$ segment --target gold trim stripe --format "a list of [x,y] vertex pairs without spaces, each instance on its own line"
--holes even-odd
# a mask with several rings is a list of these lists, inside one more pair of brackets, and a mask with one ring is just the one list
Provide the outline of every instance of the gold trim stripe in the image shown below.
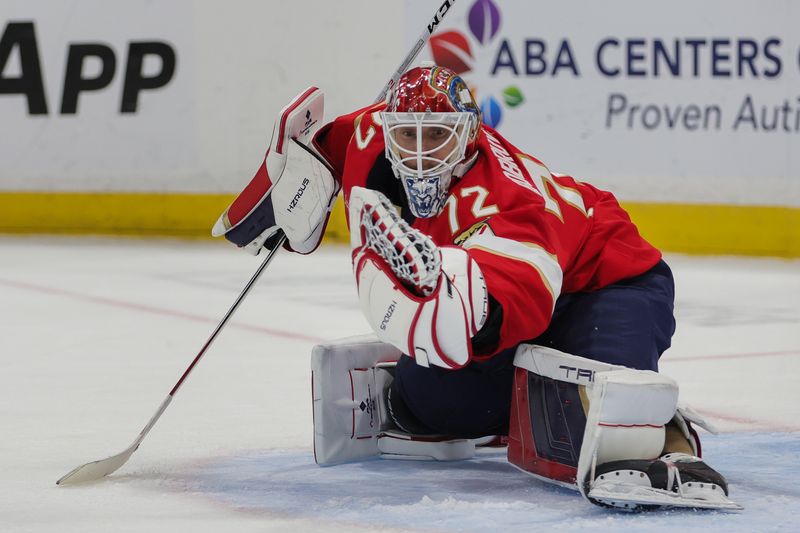
[[[112,193],[1,191],[0,196],[0,233],[27,234],[97,234],[210,238],[210,228],[236,196],[232,194],[147,193]],[[742,206],[712,204],[700,205],[690,204],[622,202],[645,238],[665,251],[699,254],[722,254],[800,258],[800,207]],[[341,198],[336,204],[326,233],[326,241],[346,243],[348,235]]]
[[[211,238],[211,228],[218,218],[233,201],[237,195],[227,194],[151,193],[72,193],[0,192],[0,233],[15,234],[115,235],[152,237]],[[340,197],[334,207],[325,240],[332,242],[348,242],[349,235],[344,218],[344,207]]]
[[546,275],[544,273],[539,265],[532,261],[480,245],[468,245],[466,248],[470,250],[478,250],[498,256],[518,261],[533,267],[540,277],[549,293],[554,303],[557,295],[556,295],[552,286]]
[[150,193],[77,193],[69,192],[47,193],[25,192],[0,192],[0,232],[23,234],[84,234],[201,237],[209,237],[212,226],[234,199],[236,195],[192,194],[170,193],[166,194]]
[[556,255],[549,252],[542,246],[538,244],[530,242],[522,242],[519,243],[529,248],[537,249],[548,256],[554,263],[558,264],[558,259]]

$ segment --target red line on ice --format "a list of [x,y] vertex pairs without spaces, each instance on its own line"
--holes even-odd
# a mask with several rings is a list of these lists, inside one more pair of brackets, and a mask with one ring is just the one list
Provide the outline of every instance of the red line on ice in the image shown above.
[[661,362],[689,362],[705,360],[730,359],[755,358],[760,357],[779,356],[800,355],[800,349],[797,350],[747,353],[731,354],[725,354],[705,355],[682,357],[673,358],[668,355]]
[[[204,316],[163,308],[108,298],[88,295],[57,288],[37,285],[25,282],[6,280],[0,279],[0,285],[4,285],[9,287],[34,291],[47,294],[53,294],[90,302],[153,314],[167,316],[205,323],[218,323],[220,320]],[[290,339],[317,343],[325,341],[324,339],[307,335],[242,323],[231,322],[229,327]]]
[[800,426],[775,423],[770,421],[758,420],[746,417],[735,415],[730,415],[713,410],[693,408],[697,412],[712,418],[744,425],[757,429],[780,432],[800,432]]
[[[742,416],[726,414],[722,412],[705,409],[701,409],[695,408],[695,410],[712,418],[747,426],[751,429],[759,429],[768,431],[785,432],[800,432],[800,426],[784,424],[763,420],[758,420]],[[769,357],[795,356],[800,355],[800,349],[798,350],[745,353],[733,354],[714,354],[674,358],[665,357],[662,362],[690,362],[708,360],[741,359]]]

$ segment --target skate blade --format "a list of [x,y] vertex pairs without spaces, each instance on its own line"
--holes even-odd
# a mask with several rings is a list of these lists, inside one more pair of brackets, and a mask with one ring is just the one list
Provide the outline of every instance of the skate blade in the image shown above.
[[702,509],[736,511],[743,510],[742,506],[728,499],[720,489],[719,494],[710,492],[701,497],[689,497],[670,491],[612,481],[595,483],[587,495],[589,499],[596,500],[601,503],[622,509],[637,510],[654,506],[661,507]]

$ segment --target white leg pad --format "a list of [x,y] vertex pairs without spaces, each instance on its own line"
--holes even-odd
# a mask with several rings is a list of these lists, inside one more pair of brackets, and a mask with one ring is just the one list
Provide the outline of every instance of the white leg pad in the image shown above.
[[597,465],[612,461],[630,459],[656,459],[662,452],[665,439],[665,426],[673,417],[676,411],[678,395],[678,385],[670,378],[654,372],[628,369],[596,373],[593,385],[587,389],[590,405],[578,465],[577,477],[579,489],[585,497],[594,478],[594,470]]
[[311,358],[315,461],[321,465],[329,465],[362,459],[380,454],[377,441],[382,427],[389,422],[381,418],[385,412],[382,392],[387,380],[386,372],[376,367],[382,362],[396,362],[401,355],[399,349],[379,341],[373,334],[343,339],[324,345],[315,346]]
[[311,358],[314,429],[314,453],[317,464],[325,466],[375,457],[391,459],[452,461],[474,457],[477,439],[457,439],[433,435],[413,435],[394,429],[395,425],[389,418],[384,392],[394,378],[385,368],[394,366],[401,354],[398,349],[377,339],[373,334],[343,339],[314,347]]
[[[674,380],[656,372],[637,370],[596,361],[540,346],[523,344],[517,349],[514,365],[536,375],[583,387],[589,404],[581,447],[579,452],[575,479],[579,490],[585,497],[590,488],[586,482],[594,479],[594,470],[597,465],[616,460],[633,459],[655,459],[662,453],[665,439],[665,425],[676,413],[678,387]],[[536,475],[548,477],[541,472],[531,471]]]

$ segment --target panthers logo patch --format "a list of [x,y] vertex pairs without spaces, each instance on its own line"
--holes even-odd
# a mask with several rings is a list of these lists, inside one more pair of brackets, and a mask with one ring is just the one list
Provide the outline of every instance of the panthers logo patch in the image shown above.
[[481,234],[487,231],[494,234],[488,223],[490,219],[486,219],[472,225],[472,226],[460,234],[454,239],[453,243],[458,246],[463,245],[468,239],[474,235]]

